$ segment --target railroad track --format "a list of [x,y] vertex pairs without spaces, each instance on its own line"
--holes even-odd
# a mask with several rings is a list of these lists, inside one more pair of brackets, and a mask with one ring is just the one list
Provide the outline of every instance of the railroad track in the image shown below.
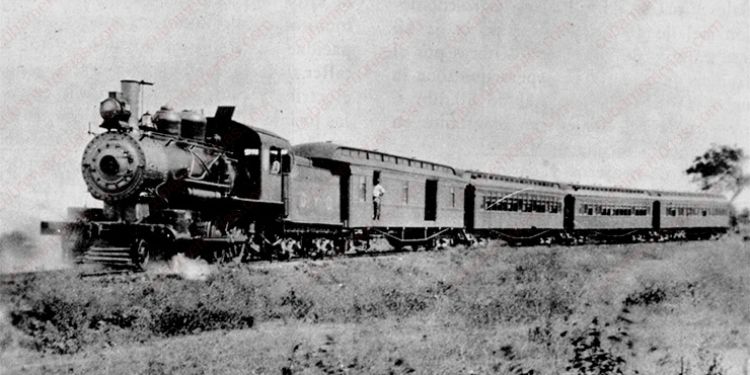
[[46,275],[59,274],[65,270],[47,270],[45,271],[34,271],[22,272],[8,273],[0,274],[0,284],[3,285],[11,284],[30,280],[36,278],[41,277]]
[[[106,268],[106,267],[90,270],[82,270],[80,266],[75,266],[71,268],[51,270],[33,271],[9,273],[0,274],[0,286],[4,286],[28,282],[38,278],[66,274],[73,275],[82,279],[112,276],[131,276],[136,277],[142,275],[148,275],[150,273],[134,268]],[[413,252],[413,251],[399,249],[394,251],[351,253],[334,256],[325,256],[312,258],[302,257],[295,257],[284,260],[276,260],[254,259],[241,263],[242,264],[265,263],[263,262],[276,263],[301,262],[307,260],[334,260],[337,258],[353,258],[370,257],[393,256]],[[165,273],[158,273],[149,275],[153,279],[168,278],[176,275]],[[219,266],[231,263],[214,263],[210,266]]]
[[[151,273],[133,268],[108,268],[102,264],[102,268],[92,269],[88,270],[84,269],[86,265],[65,269],[23,272],[0,274],[0,286],[4,286],[26,282],[41,277],[45,277],[51,275],[68,273],[82,279],[115,276],[131,277],[134,279],[145,275],[148,279],[155,280],[165,278],[180,277],[175,273]],[[210,263],[211,266],[220,267],[223,265],[232,265],[237,266],[264,263],[278,263],[301,262],[307,260],[317,261],[332,260],[343,258],[363,258],[397,256],[415,252],[436,251],[440,251],[444,249],[419,250],[401,249],[396,250],[346,253],[337,255],[328,255],[317,257],[293,257],[286,259],[262,259],[256,258],[237,263],[230,262]],[[486,246],[492,241],[485,241],[478,244],[479,247]],[[501,243],[500,247],[508,247],[509,245]],[[599,244],[605,246],[608,244]]]
[[0,286],[16,284],[28,282],[38,278],[56,275],[70,274],[78,277],[79,278],[86,278],[115,275],[132,274],[134,270],[106,270],[84,271],[74,268],[70,268],[66,269],[49,270],[37,271],[20,272],[0,274]]

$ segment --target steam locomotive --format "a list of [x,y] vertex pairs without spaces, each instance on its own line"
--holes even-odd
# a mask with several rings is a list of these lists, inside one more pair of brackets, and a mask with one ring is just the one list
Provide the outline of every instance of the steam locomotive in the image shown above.
[[[127,267],[144,267],[149,261],[182,253],[216,262],[256,259],[276,259],[383,251],[405,247],[433,248],[458,243],[470,244],[485,238],[501,238],[513,244],[608,242],[709,238],[727,231],[729,223],[729,203],[719,195],[593,186],[529,179],[475,171],[462,171],[447,165],[375,151],[322,142],[292,146],[285,138],[268,131],[232,120],[234,107],[219,107],[212,118],[195,111],[178,111],[166,106],[153,114],[141,114],[141,90],[148,82],[123,79],[120,92],[112,92],[100,105],[103,132],[95,136],[84,149],[81,166],[83,178],[91,195],[103,202],[103,208],[69,208],[68,222],[41,222],[42,234],[61,234],[64,252],[80,261]],[[385,190],[379,218],[373,216],[372,190],[378,181]]]

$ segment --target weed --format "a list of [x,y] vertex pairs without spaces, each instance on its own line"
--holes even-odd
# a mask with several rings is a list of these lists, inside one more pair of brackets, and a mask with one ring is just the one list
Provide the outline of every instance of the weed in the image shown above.
[[646,306],[655,304],[659,304],[665,300],[667,295],[663,288],[657,286],[648,286],[642,290],[629,294],[623,302],[625,306],[630,306],[639,305]]
[[[575,372],[580,375],[589,375],[622,374],[626,361],[623,356],[614,352],[613,345],[607,345],[603,337],[605,334],[600,326],[597,318],[594,318],[589,326],[579,334],[571,338],[570,342],[573,347],[573,356],[570,360],[566,370]],[[610,341],[619,342],[618,337],[614,335],[610,335],[605,338]]]

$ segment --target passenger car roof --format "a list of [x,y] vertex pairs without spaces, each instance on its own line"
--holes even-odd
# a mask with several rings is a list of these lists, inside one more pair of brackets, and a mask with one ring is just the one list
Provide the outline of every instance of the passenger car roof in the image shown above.
[[553,181],[549,181],[522,177],[518,177],[499,174],[489,173],[473,170],[467,172],[473,180],[485,180],[509,183],[542,187],[556,189],[561,189],[561,183]]
[[330,142],[316,142],[301,144],[294,147],[294,154],[313,159],[319,159],[332,160],[357,165],[365,165],[374,167],[414,171],[412,172],[436,173],[434,172],[455,176],[460,176],[460,173],[453,167],[446,165],[427,161],[410,157],[406,157],[374,150],[370,150],[340,145]]

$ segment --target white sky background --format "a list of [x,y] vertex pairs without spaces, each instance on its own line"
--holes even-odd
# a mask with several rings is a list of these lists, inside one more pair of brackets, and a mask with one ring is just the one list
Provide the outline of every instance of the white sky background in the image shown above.
[[[99,125],[97,105],[111,91],[119,90],[119,79],[144,79],[157,84],[146,92],[147,109],[153,112],[167,101],[178,109],[195,108],[212,115],[217,105],[236,105],[235,119],[274,131],[296,143],[324,140],[422,158],[466,168],[552,180],[665,189],[696,190],[682,171],[712,143],[738,145],[750,154],[750,7],[747,0],[497,1],[308,1],[236,2],[207,0],[100,2],[60,0],[15,1],[0,1],[0,227],[3,231],[62,217],[67,206],[98,204],[87,194],[80,172],[80,158],[88,137],[86,124]],[[739,206],[750,206],[750,192],[739,197]],[[674,54],[693,45],[693,49],[675,63]],[[707,28],[709,36],[696,41]]]

